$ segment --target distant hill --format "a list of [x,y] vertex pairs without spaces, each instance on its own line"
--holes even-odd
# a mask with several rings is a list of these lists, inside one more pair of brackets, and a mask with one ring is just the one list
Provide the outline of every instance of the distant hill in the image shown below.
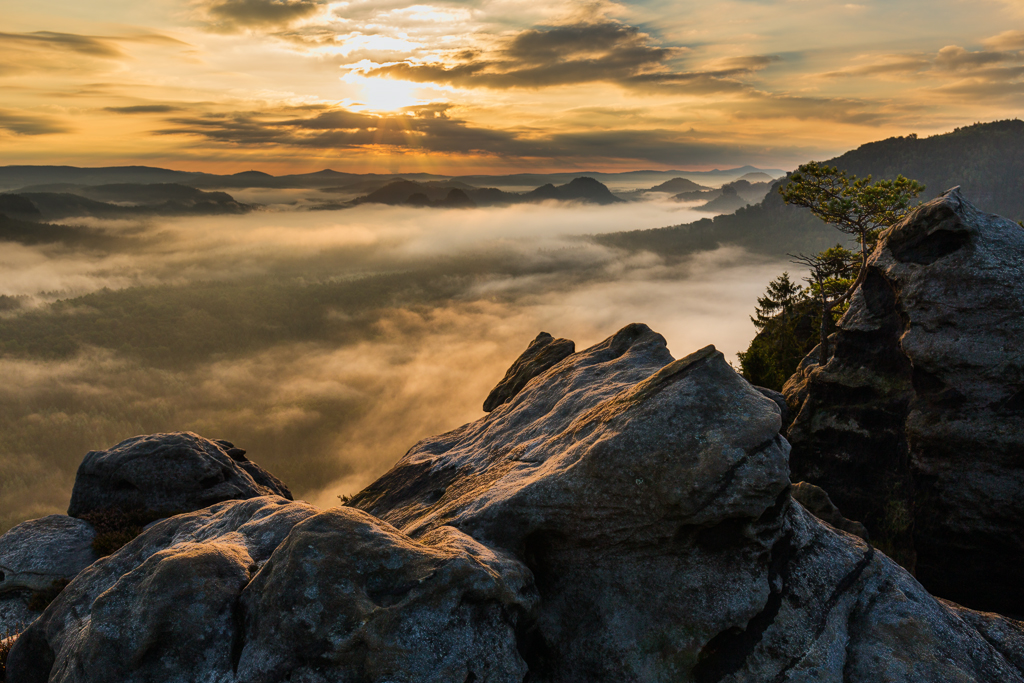
[[331,192],[354,194],[369,192],[382,187],[398,177],[424,183],[434,182],[461,189],[488,187],[507,188],[535,188],[546,184],[563,185],[581,177],[588,177],[623,190],[641,189],[676,178],[688,179],[712,186],[731,182],[751,173],[763,172],[774,177],[785,174],[779,169],[759,169],[751,166],[707,171],[656,171],[646,170],[615,173],[592,171],[498,175],[449,176],[425,173],[378,174],[374,173],[359,174],[325,169],[310,173],[275,176],[255,170],[226,175],[180,171],[142,166],[84,168],[68,166],[39,166],[19,165],[0,167],[0,192],[22,190],[29,187],[62,185],[87,186],[118,184],[146,184],[171,183],[202,189],[231,189],[254,188],[277,189],[315,189]]
[[[902,174],[927,185],[922,200],[933,198],[959,184],[964,194],[982,210],[1017,220],[1024,219],[1024,121],[1010,120],[974,125],[927,138],[900,137],[869,143],[826,162],[859,176],[873,175],[875,179],[890,178]],[[778,255],[794,252],[815,252],[844,241],[845,236],[812,216],[806,209],[786,205],[777,191],[782,179],[774,183],[771,190],[760,204],[738,209],[735,213],[722,215],[688,224],[657,229],[606,234],[590,237],[599,243],[631,250],[650,250],[665,254],[685,254],[726,244],[737,244],[756,252]]]
[[36,187],[51,187],[74,191],[48,192],[26,192],[0,195],[0,210],[11,217],[26,220],[50,220],[74,217],[123,218],[147,215],[159,215],[163,216],[240,214],[252,210],[253,206],[236,202],[229,194],[221,192],[205,192],[189,187],[173,184],[120,184],[89,187],[61,184]]
[[582,177],[576,178],[564,185],[558,186],[547,184],[521,196],[524,201],[535,201],[551,199],[562,201],[581,201],[589,203],[602,204],[618,203],[624,201],[611,193],[608,187],[593,178]]
[[[621,202],[605,185],[591,178],[577,178],[562,186],[547,184],[524,194],[507,192],[494,188],[476,188],[461,182],[448,183],[438,182],[421,183],[404,179],[395,180],[382,187],[351,201],[347,205],[352,206],[368,203],[423,206],[450,207],[489,206],[537,202],[547,200],[572,201],[600,204],[609,204]],[[346,205],[332,204],[317,208],[331,209],[342,208]]]
[[739,178],[739,180],[744,180],[751,183],[770,182],[775,181],[774,177],[766,173],[758,171],[758,172],[747,173]]
[[151,184],[125,183],[98,185],[79,185],[65,183],[59,184],[30,186],[21,189],[19,194],[34,193],[62,193],[73,194],[100,202],[121,203],[136,205],[153,205],[167,202],[196,203],[208,202],[215,203],[229,203],[234,201],[232,196],[224,192],[213,192],[203,191],[189,186],[173,183],[159,183]]
[[739,194],[736,187],[732,185],[725,185],[721,190],[718,196],[705,204],[696,208],[699,210],[722,213],[731,213],[751,203]]
[[62,243],[69,246],[92,248],[110,246],[116,239],[99,231],[88,228],[36,222],[16,219],[0,212],[0,242],[14,242],[27,245]]
[[677,177],[653,187],[649,188],[648,192],[662,192],[676,194],[684,192],[690,192],[705,191],[711,189],[685,178]]

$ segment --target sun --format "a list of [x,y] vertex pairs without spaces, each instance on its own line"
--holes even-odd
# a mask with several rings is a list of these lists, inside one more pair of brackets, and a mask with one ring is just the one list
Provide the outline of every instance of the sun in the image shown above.
[[359,76],[348,81],[359,87],[359,95],[353,98],[359,105],[352,108],[379,112],[394,111],[407,107],[425,103],[423,99],[417,96],[416,92],[422,88],[421,84],[407,81]]

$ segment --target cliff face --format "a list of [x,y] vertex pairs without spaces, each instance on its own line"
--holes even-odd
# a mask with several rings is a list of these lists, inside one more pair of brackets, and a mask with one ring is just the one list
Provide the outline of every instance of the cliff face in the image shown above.
[[18,639],[8,661],[8,682],[205,681],[231,683],[407,681],[573,682],[578,681],[1024,681],[1024,625],[995,615],[977,613],[935,600],[907,572],[861,540],[817,520],[792,499],[780,406],[743,380],[712,346],[673,361],[661,336],[642,325],[631,325],[594,347],[567,356],[533,377],[480,420],[421,442],[346,507],[323,511],[276,496],[227,501],[158,522],[121,550],[86,567]]
[[981,608],[1024,615],[1024,583],[1020,582],[1024,551],[1024,229],[1008,220],[979,212],[956,189],[922,207],[885,233],[869,262],[867,279],[838,326],[834,355],[824,367],[817,367],[814,350],[784,389],[789,401],[800,409],[789,431],[794,476],[824,486],[841,510],[866,524],[874,540],[879,540],[935,594]]

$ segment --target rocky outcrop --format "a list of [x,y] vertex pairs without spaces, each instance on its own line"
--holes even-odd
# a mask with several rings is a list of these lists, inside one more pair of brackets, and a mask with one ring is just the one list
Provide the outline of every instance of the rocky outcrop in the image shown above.
[[570,340],[553,338],[548,332],[541,332],[506,372],[505,376],[492,390],[484,402],[483,410],[488,413],[512,398],[523,389],[530,380],[542,374],[575,351],[575,344]]
[[788,435],[793,445],[791,464],[794,476],[823,486],[842,510],[865,523],[875,541],[910,568],[931,592],[977,608],[1024,615],[1024,457],[1024,267],[1024,229],[1012,221],[978,212],[956,189],[920,208],[884,233],[869,262],[866,279],[834,335],[834,354],[823,368],[809,356],[784,388],[788,400],[801,406]]
[[[541,598],[535,619],[521,632],[519,645],[530,668],[530,681],[616,680],[654,681],[827,680],[869,681],[1024,680],[1024,674],[977,629],[931,597],[910,575],[875,549],[816,520],[789,498],[786,441],[779,436],[780,408],[739,377],[712,347],[673,362],[660,336],[636,324],[591,349],[573,355],[478,422],[419,443],[388,473],[349,503],[382,517],[413,537],[453,525],[488,546],[506,549],[524,560],[532,572]],[[994,617],[1012,640],[1022,633],[1018,623]]]
[[41,518],[24,522],[14,527],[0,537],[0,596],[8,593],[22,591],[42,591],[50,588],[54,581],[69,580],[97,559],[91,545],[96,532],[90,524],[85,521],[62,515],[51,515]]
[[26,683],[54,681],[65,683],[84,681],[232,681],[239,637],[238,602],[242,590],[297,523],[318,513],[316,509],[275,496],[224,503],[160,522],[116,553],[97,562],[82,572],[19,638],[8,659],[8,680]]
[[25,522],[14,527],[0,537],[0,634],[16,632],[34,620],[50,600],[74,577],[98,558],[91,545],[97,532],[85,521],[61,515],[51,515],[42,518]]
[[107,451],[89,451],[79,468],[72,493],[68,514],[77,517],[107,510],[144,510],[158,516],[197,510],[225,500],[245,499],[268,495],[278,495],[291,500],[291,494],[284,484],[254,463],[247,460],[244,451],[227,442],[213,442],[189,431],[136,437],[123,441]]
[[791,489],[791,497],[814,516],[834,527],[868,541],[869,537],[867,530],[861,523],[845,518],[831,500],[826,491],[808,482],[799,482],[794,484]]
[[864,682],[1001,681],[1024,683],[1019,657],[1024,630],[1020,623],[938,602],[909,574],[871,546],[816,519],[792,499],[779,406],[742,379],[712,346],[673,361],[662,337],[641,325],[630,325],[602,343],[564,359],[478,421],[418,443],[386,475],[353,498],[349,506],[324,512],[277,497],[228,502],[162,521],[116,553],[84,570],[14,645],[7,678],[20,683],[118,681],[310,682],[347,681],[520,681],[564,683],[579,681],[825,681]]
[[528,570],[516,560],[485,548],[453,528],[441,529],[417,542],[362,511],[346,508],[320,512],[308,505],[269,497],[223,503],[161,522],[114,555],[96,563],[81,574],[19,639],[8,661],[9,680],[78,682],[123,681],[324,681],[521,681],[527,668],[515,648],[516,614],[531,609],[535,598]]

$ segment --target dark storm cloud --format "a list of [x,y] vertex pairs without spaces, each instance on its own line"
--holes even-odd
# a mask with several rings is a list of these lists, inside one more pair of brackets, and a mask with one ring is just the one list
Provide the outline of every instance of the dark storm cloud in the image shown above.
[[116,107],[105,107],[104,110],[112,113],[129,114],[167,113],[181,111],[181,107],[163,104],[154,104],[152,105],[140,105]]
[[689,51],[685,48],[656,46],[649,35],[632,26],[611,21],[526,29],[485,52],[467,52],[454,56],[455,63],[424,63],[404,62],[386,65],[368,71],[367,75],[390,77],[413,81],[498,89],[547,87],[594,82],[611,82],[638,89],[678,88],[690,92],[731,92],[744,88],[737,78],[768,65],[776,58],[762,56],[739,58],[719,69],[700,71],[673,71],[671,63]]
[[0,135],[4,131],[18,135],[27,135],[31,136],[69,132],[69,128],[58,121],[54,119],[36,114],[19,113],[8,110],[0,109]]
[[315,0],[226,0],[222,2],[211,3],[205,8],[217,28],[228,29],[286,26],[298,20],[313,15],[322,5]]

